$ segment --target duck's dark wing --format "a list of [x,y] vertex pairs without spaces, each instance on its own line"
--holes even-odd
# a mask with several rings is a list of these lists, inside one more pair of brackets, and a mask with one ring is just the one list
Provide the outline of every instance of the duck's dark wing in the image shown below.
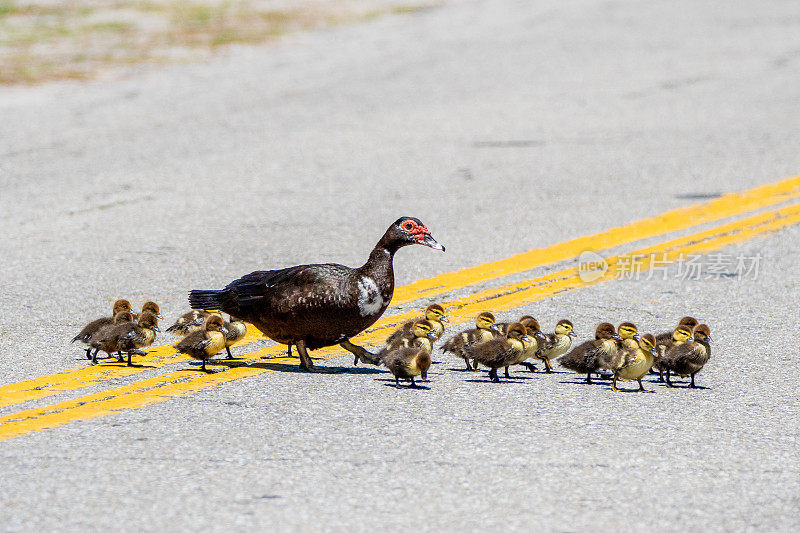
[[190,292],[189,300],[192,307],[196,309],[217,309],[246,320],[253,310],[269,309],[278,314],[289,312],[299,304],[308,309],[316,307],[333,308],[338,306],[345,307],[353,302],[344,301],[347,295],[342,296],[342,289],[352,274],[353,270],[342,265],[334,264],[318,264],[314,265],[302,265],[279,270],[255,271],[232,282],[221,290],[194,290]]

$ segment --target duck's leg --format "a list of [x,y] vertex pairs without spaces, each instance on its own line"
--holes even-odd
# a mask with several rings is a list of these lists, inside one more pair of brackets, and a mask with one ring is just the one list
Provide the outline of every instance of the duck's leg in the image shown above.
[[85,350],[86,358],[88,359],[92,359],[91,352],[91,347],[87,347]]
[[294,343],[300,358],[300,368],[305,371],[315,373],[337,373],[340,371],[322,367],[315,367],[306,347],[305,340],[300,340]]
[[666,371],[666,383],[669,387],[673,387],[673,385],[670,380],[670,371],[668,368]]
[[474,368],[470,365],[469,358],[465,357],[464,359],[467,367],[467,370],[472,371],[473,369]]
[[229,359],[234,359],[234,358],[228,346],[226,346],[227,356],[226,358]]
[[663,370],[659,370],[658,373],[659,376],[658,381],[663,383],[664,381],[664,372]]
[[545,358],[543,360],[545,364],[546,369],[546,373],[551,373],[552,371],[552,367],[549,361],[549,359]]
[[399,379],[396,375],[395,377],[395,384],[396,388],[399,388],[400,384],[399,383]]
[[588,384],[592,384],[591,377],[591,372],[588,372],[586,378],[586,383]]
[[93,364],[97,364],[97,355],[99,351],[99,347],[97,350],[96,348],[94,354],[91,355],[93,356],[90,356],[92,363]]
[[128,353],[127,366],[133,366],[132,363],[132,350],[129,350]]
[[617,375],[615,374],[614,374],[611,390],[616,392],[620,392],[620,388],[619,390],[616,386],[617,379]]
[[415,383],[413,375],[410,379],[410,383],[409,388],[421,388]]
[[478,362],[477,359],[473,359],[473,371],[477,371],[479,370],[478,366]]
[[[376,366],[380,364],[375,355],[368,351],[362,347],[353,344],[348,340],[340,343],[339,345],[346,350],[354,354],[356,362],[357,363],[359,359],[363,362],[372,364]],[[298,351],[299,349],[299,342],[298,344]]]
[[519,364],[526,367],[531,372],[538,372],[538,368],[532,363],[525,361]]
[[511,377],[509,373],[509,366],[506,366],[505,369],[505,377],[510,379]]
[[691,376],[691,381],[688,387],[689,388],[697,388],[695,384],[695,373],[692,373]]
[[125,360],[121,351],[118,351],[117,354],[117,358],[118,362],[125,362]]
[[650,390],[646,390],[643,386],[642,382],[642,378],[638,378],[639,388],[638,392],[652,393],[655,391]]
[[497,374],[497,370],[496,368],[492,368],[489,373],[490,380],[493,382],[500,382],[500,380]]

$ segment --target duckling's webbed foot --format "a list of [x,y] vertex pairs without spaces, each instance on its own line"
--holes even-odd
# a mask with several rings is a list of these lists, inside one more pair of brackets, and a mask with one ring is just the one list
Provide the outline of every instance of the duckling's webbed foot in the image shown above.
[[697,388],[697,386],[695,384],[695,374],[691,374],[691,381],[688,387],[689,388]]
[[122,352],[117,352],[117,361],[120,362],[125,362],[124,356],[123,356]]
[[[87,359],[92,359],[91,351],[91,347],[85,349],[85,354]],[[95,363],[96,361],[96,357],[94,361]]]
[[[349,340],[339,343],[341,347],[355,355],[355,365],[360,359],[360,361],[378,366],[380,362],[376,356],[362,347],[352,344]],[[299,350],[299,343],[298,348]]]
[[226,359],[234,359],[234,358],[229,348],[229,347],[226,346],[226,349],[227,355]]
[[549,360],[545,358],[544,361],[546,369],[545,372],[547,373],[551,373],[552,371],[552,367]]
[[501,382],[497,374],[497,369],[494,368],[490,370],[489,375],[491,381],[497,383]]
[[465,359],[465,363],[466,363],[467,370],[472,371],[474,370],[470,363],[468,359]]
[[671,381],[670,379],[671,373],[670,375],[670,370],[667,370],[666,373],[666,382],[667,386],[672,387],[674,386]]
[[535,364],[528,362],[522,362],[521,365],[526,367],[531,372],[538,372],[539,370],[535,365]]
[[654,393],[654,391],[645,389],[642,383],[641,378],[639,378],[638,381],[639,385],[639,389],[638,392],[650,393]]
[[420,388],[415,382],[413,377],[411,377],[410,382],[409,388],[416,388],[414,389]]
[[586,379],[586,383],[588,384],[592,384],[591,375],[591,373],[587,373]]
[[509,367],[507,365],[505,368],[505,377],[509,379],[511,378],[509,371]]

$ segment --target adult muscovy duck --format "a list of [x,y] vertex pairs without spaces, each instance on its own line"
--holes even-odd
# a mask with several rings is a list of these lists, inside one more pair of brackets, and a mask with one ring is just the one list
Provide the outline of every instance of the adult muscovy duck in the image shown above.
[[390,226],[371,252],[366,263],[358,268],[351,268],[338,264],[321,264],[301,265],[278,270],[256,271],[230,283],[223,290],[193,290],[188,294],[192,309],[218,309],[252,324],[274,341],[296,347],[300,357],[300,368],[309,371],[321,371],[314,367],[308,351],[337,344],[360,357],[362,361],[378,364],[372,355],[362,348],[350,343],[349,339],[372,325],[386,310],[392,298],[394,289],[393,257],[397,250],[407,245],[418,244],[443,251],[444,247],[435,240],[428,229],[419,219],[412,217],[401,217]]

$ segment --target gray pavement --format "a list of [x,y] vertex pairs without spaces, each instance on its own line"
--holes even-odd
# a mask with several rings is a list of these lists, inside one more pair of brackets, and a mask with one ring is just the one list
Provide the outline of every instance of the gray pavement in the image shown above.
[[[158,300],[169,320],[184,308],[188,288],[216,287],[251,270],[315,261],[360,264],[387,225],[401,214],[418,215],[449,250],[443,255],[420,247],[401,251],[395,261],[399,284],[587,234],[698,201],[697,196],[741,190],[797,174],[800,167],[800,31],[794,2],[521,2],[471,1],[290,38],[275,45],[232,49],[211,63],[166,69],[150,67],[115,80],[0,90],[0,219],[1,224],[0,385],[75,367],[80,351],[66,344],[83,321],[103,313],[115,297]],[[561,316],[571,317],[585,337],[599,320],[635,320],[643,330],[662,330],[688,311],[709,323],[717,340],[713,359],[699,377],[703,390],[654,388],[654,395],[612,394],[607,385],[585,386],[573,374],[527,375],[497,386],[460,371],[458,361],[439,355],[428,391],[396,390],[373,368],[331,377],[276,372],[122,413],[0,442],[0,529],[226,530],[231,529],[476,529],[795,530],[800,526],[796,322],[800,227],[725,250],[763,258],[757,279],[616,281],[564,294],[507,315],[530,312],[550,327]]]

